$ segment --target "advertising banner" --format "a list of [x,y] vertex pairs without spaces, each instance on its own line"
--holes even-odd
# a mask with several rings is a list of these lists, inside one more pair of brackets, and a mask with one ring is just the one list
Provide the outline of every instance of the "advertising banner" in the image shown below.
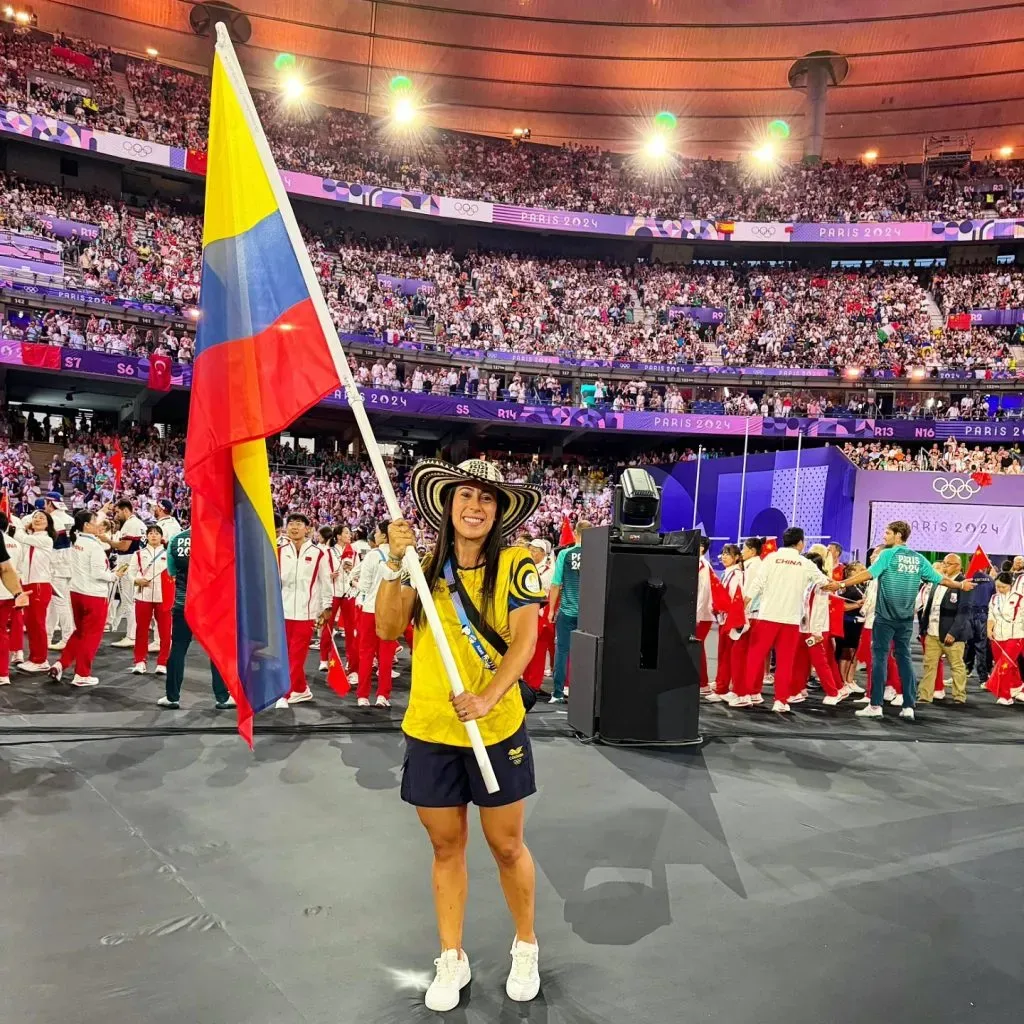
[[[1024,551],[1024,518],[1017,507],[955,501],[935,502],[899,502],[877,501],[871,503],[871,544],[882,543],[886,525],[893,520],[904,520],[910,524],[912,545],[916,550],[969,553],[979,545],[992,555]],[[962,482],[965,478],[952,477],[952,482]],[[948,487],[951,480],[942,480]]]

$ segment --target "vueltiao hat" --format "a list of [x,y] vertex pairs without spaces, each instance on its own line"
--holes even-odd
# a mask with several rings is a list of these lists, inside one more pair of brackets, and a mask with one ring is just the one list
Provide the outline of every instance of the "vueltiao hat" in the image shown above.
[[490,486],[498,493],[501,510],[501,529],[503,536],[513,534],[535,513],[542,500],[541,491],[533,486],[507,483],[495,464],[479,459],[469,459],[455,466],[439,460],[423,460],[413,468],[410,478],[412,496],[417,509],[426,522],[436,531],[440,531],[447,489],[461,482],[473,482]]

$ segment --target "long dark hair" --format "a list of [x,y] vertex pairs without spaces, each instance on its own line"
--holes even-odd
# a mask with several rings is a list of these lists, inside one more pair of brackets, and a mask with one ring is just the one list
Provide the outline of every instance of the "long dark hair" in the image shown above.
[[87,509],[79,509],[74,514],[74,526],[68,531],[69,539],[74,543],[86,524],[92,522],[95,513]]
[[[484,622],[490,622],[497,585],[500,553],[505,544],[501,525],[507,505],[499,491],[495,521],[483,545],[484,571],[482,592],[483,606],[479,611]],[[452,523],[452,509],[457,485],[451,485],[446,491],[440,527],[434,546],[423,567],[428,588],[432,593],[436,584],[442,579],[445,562],[453,553],[455,533]],[[418,595],[413,606],[413,621],[418,626],[423,626],[424,614]]]
[[53,523],[52,515],[44,510],[36,509],[29,518],[29,523],[34,515],[38,513],[43,514],[46,520],[46,527],[44,532],[54,541],[56,540],[56,532]]

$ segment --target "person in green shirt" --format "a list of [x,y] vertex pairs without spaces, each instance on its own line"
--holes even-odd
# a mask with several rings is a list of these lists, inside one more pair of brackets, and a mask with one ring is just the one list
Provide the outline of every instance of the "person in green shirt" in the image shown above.
[[884,534],[884,547],[870,567],[842,581],[829,584],[825,589],[834,591],[868,581],[873,578],[877,580],[877,593],[874,625],[871,636],[872,662],[870,704],[856,712],[858,717],[881,718],[889,651],[892,647],[903,690],[903,706],[899,717],[914,721],[917,685],[912,666],[910,645],[912,640],[916,598],[921,582],[940,583],[949,588],[968,592],[974,589],[973,582],[941,576],[924,556],[906,546],[912,528],[904,521],[894,521],[888,524]]
[[[191,532],[190,527],[175,535],[168,544],[167,563],[167,573],[175,580],[175,595],[172,610],[171,649],[168,657],[165,693],[157,702],[160,707],[174,709],[180,708],[180,695],[183,682],[185,659],[194,635],[185,617],[185,607],[191,544]],[[212,685],[216,709],[223,710],[236,706],[216,666],[211,662]]]
[[552,704],[565,702],[565,690],[568,680],[569,653],[572,633],[577,628],[579,603],[579,585],[582,560],[582,532],[590,527],[590,523],[582,520],[577,525],[575,533],[575,543],[559,552],[556,561],[549,593],[550,616],[555,625],[555,652],[553,664],[553,683]]

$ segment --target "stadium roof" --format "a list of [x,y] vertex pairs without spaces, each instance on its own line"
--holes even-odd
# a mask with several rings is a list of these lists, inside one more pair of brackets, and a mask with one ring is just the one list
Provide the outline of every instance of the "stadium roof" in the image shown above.
[[[791,146],[798,156],[804,127],[802,95],[789,88],[787,77],[792,61],[812,51],[833,50],[849,58],[849,77],[829,97],[825,157],[853,157],[874,148],[883,160],[918,160],[926,134],[971,135],[977,156],[1010,144],[1024,150],[1024,3],[1005,0],[824,0],[717,0],[406,0],[236,0],[252,27],[242,58],[250,74],[272,77],[274,56],[287,50],[321,102],[379,114],[387,108],[391,76],[406,73],[435,125],[504,136],[527,126],[536,142],[575,141],[623,151],[637,145],[654,114],[665,109],[677,115],[681,146],[688,155],[733,157],[748,149],[770,119],[781,118],[792,124]],[[198,67],[208,62],[207,44],[191,31],[188,18],[195,0],[81,0],[33,2],[43,29],[60,28],[141,53],[151,45],[166,59]]]

